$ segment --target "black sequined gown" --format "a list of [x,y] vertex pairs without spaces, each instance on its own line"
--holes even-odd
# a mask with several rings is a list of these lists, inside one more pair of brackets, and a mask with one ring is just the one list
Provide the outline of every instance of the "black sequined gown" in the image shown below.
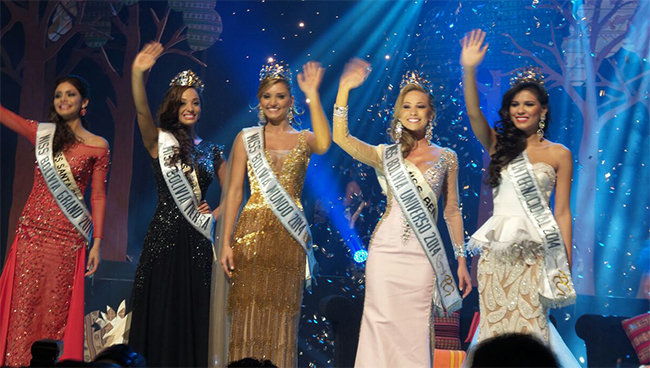
[[[189,224],[178,209],[163,178],[157,157],[151,161],[157,186],[158,202],[154,216],[148,228],[134,282],[131,301],[132,309],[132,320],[129,337],[129,345],[136,351],[144,355],[149,367],[172,366],[207,366],[207,358],[211,270],[213,257],[211,243]],[[222,148],[202,140],[195,148],[194,162],[201,190],[204,195],[215,174],[215,170],[222,161]]]

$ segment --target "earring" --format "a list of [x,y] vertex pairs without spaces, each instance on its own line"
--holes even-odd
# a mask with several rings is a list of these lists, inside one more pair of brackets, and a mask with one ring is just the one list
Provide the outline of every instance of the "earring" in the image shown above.
[[433,136],[433,125],[432,120],[430,120],[427,125],[426,128],[425,136],[426,140],[430,142],[432,140]]
[[295,107],[291,106],[288,111],[287,114],[287,119],[289,122],[290,123],[294,121],[294,108]]
[[81,112],[80,110],[80,114],[83,118],[86,115],[87,111],[85,107],[82,107]]
[[266,123],[266,118],[262,109],[261,106],[258,106],[259,110],[258,111],[258,125],[262,126],[263,125]]
[[402,134],[403,130],[403,126],[400,120],[398,119],[394,130],[395,136],[394,140],[395,142],[399,142],[401,139]]
[[546,122],[545,115],[542,115],[540,118],[538,125],[538,129],[536,132],[537,136],[541,139],[540,140],[543,138],[544,134],[544,129],[546,126]]

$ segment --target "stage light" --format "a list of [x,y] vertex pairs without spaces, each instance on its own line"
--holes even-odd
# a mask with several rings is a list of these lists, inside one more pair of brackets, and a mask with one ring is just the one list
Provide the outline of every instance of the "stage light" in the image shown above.
[[353,256],[354,261],[358,263],[362,263],[366,261],[368,256],[368,252],[364,249],[360,249],[355,252]]

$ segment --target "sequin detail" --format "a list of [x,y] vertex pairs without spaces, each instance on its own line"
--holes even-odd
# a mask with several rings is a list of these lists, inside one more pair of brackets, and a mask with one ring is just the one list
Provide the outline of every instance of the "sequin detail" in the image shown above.
[[[481,256],[478,266],[479,304],[481,315],[478,340],[481,340],[507,333],[514,332],[534,334],[544,341],[549,342],[547,310],[539,300],[539,284],[544,263],[544,251],[542,242],[515,195],[513,184],[506,170],[502,170],[502,183],[494,191],[494,214],[471,238],[467,246],[475,253],[480,250]],[[557,175],[550,165],[540,162],[533,164],[533,169],[541,189],[548,201],[554,187]]]
[[[437,162],[423,173],[424,178],[430,186],[436,197],[439,198],[449,170],[453,169],[458,170],[458,165],[456,155],[450,149],[443,149],[440,157]],[[408,241],[414,234],[403,213],[400,214],[402,227],[401,230],[401,237],[403,244],[406,244]],[[455,258],[459,256],[464,257],[466,253],[463,246],[464,245],[453,244]],[[437,207],[434,216],[434,220],[437,220]],[[393,203],[391,194],[390,206]],[[395,205],[399,205],[395,201]]]
[[[236,360],[246,357],[254,357],[260,359],[269,359],[281,367],[297,366],[297,349],[296,344],[305,269],[305,255],[303,249],[284,228],[266,203],[249,164],[248,173],[251,190],[251,195],[241,214],[234,233],[233,255],[236,267],[233,274],[227,310],[232,317],[232,325],[228,360]],[[310,155],[304,131],[299,136],[297,145],[290,151],[266,151],[266,157],[279,181],[300,207],[300,198]]]
[[[46,338],[59,340],[63,339],[66,329],[71,303],[83,304],[83,300],[72,301],[77,260],[85,255],[86,240],[82,236],[67,219],[60,209],[48,188],[39,169],[35,166],[33,187],[17,225],[16,236],[8,259],[5,265],[5,270],[10,269],[9,264],[13,262],[15,268],[13,275],[3,274],[3,279],[13,280],[6,346],[3,366],[28,366],[31,358],[30,347],[36,340]],[[63,152],[81,193],[85,193],[92,177],[93,183],[91,200],[96,237],[101,236],[104,204],[105,206],[104,186],[110,163],[110,153],[108,149],[80,144],[74,144]],[[36,122],[29,122],[31,128],[36,132]],[[83,291],[75,294],[83,298]]]
[[[158,202],[156,210],[147,232],[135,277],[131,300],[132,313],[129,345],[145,356],[149,366],[207,366],[207,357],[210,290],[212,257],[212,244],[185,219],[174,201],[164,180],[158,159],[151,158],[151,162],[158,191]],[[201,191],[205,194],[215,175],[215,170],[224,163],[221,148],[209,142],[203,141],[194,147],[193,166]]]
[[[134,289],[142,289],[151,270],[161,257],[167,256],[176,245],[175,241],[180,231],[186,231],[190,237],[186,241],[192,245],[191,255],[193,266],[202,269],[204,276],[201,281],[205,286],[209,286],[211,279],[212,247],[210,242],[195,230],[189,231],[184,227],[191,227],[177,207],[164,180],[159,164],[158,158],[152,158],[151,162],[156,181],[158,197],[158,204],[144,240],[144,244],[134,282]],[[196,146],[192,157],[195,163],[194,167],[197,171],[197,175],[202,194],[206,192],[215,175],[215,166],[219,165],[223,155],[223,148],[207,141],[203,141]],[[139,299],[135,298],[134,303]]]

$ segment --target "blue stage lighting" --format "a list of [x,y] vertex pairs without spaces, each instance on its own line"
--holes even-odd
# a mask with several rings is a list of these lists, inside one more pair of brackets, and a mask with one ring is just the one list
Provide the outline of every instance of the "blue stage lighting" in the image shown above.
[[365,262],[368,256],[368,252],[364,249],[360,249],[355,252],[353,256],[354,261],[358,263],[362,263]]

